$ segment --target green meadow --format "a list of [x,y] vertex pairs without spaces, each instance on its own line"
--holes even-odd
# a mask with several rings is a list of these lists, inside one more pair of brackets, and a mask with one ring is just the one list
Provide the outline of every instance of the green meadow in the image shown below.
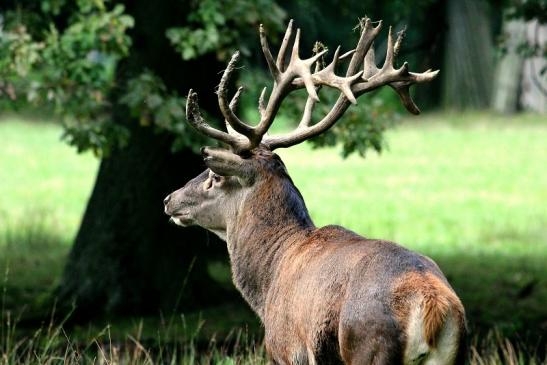
[[[344,226],[367,237],[388,239],[432,257],[440,266],[465,304],[471,332],[476,336],[506,336],[532,346],[542,343],[537,336],[547,332],[547,119],[536,115],[519,115],[511,118],[479,113],[453,114],[443,113],[405,119],[386,134],[387,147],[380,155],[371,151],[365,159],[354,156],[344,160],[337,149],[313,149],[307,144],[279,152],[286,164],[290,174],[302,193],[316,225],[336,224]],[[58,280],[92,188],[99,161],[89,153],[80,155],[60,140],[62,129],[56,124],[5,117],[0,122],[0,273],[2,280],[2,308],[16,311],[25,307],[31,312],[51,304],[50,295]],[[208,314],[207,310],[200,314],[190,313],[187,318],[196,323],[207,323]],[[234,322],[217,320],[218,326],[234,326]],[[145,327],[154,328],[154,322],[145,319]],[[126,326],[133,328],[143,324],[138,321]],[[213,326],[206,335],[218,330]]]

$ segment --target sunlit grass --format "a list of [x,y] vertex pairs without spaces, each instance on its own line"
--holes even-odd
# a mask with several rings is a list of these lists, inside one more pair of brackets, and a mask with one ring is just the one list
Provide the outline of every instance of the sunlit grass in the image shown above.
[[76,232],[94,181],[99,161],[89,153],[78,155],[74,149],[61,141],[62,130],[59,125],[46,122],[32,122],[12,117],[0,120],[0,244],[2,240],[2,233],[9,227],[15,228],[26,221],[34,224],[38,222],[57,232],[64,243],[70,244]]
[[11,117],[0,120],[0,275],[6,282],[3,288],[7,293],[2,303],[6,308],[19,310],[24,309],[27,315],[42,316],[52,302],[51,294],[61,274],[68,251],[78,228],[93,184],[99,161],[89,154],[77,155],[75,150],[60,140],[63,131],[59,125],[48,122],[31,121]]
[[547,123],[540,123],[541,117],[528,115],[511,120],[480,114],[457,116],[440,114],[423,117],[415,121],[404,121],[395,129],[387,133],[388,149],[380,155],[371,152],[365,160],[355,156],[345,160],[333,149],[311,150],[307,144],[279,152],[286,163],[293,179],[302,192],[313,217],[318,225],[339,224],[371,237],[380,237],[397,241],[415,249],[436,253],[446,253],[456,250],[463,250],[469,254],[487,252],[529,254],[547,250],[547,204],[541,204],[547,201]]
[[[526,333],[540,334],[547,331],[547,153],[547,123],[542,116],[525,115],[509,118],[487,114],[432,114],[405,120],[385,136],[390,147],[380,155],[370,152],[366,159],[354,157],[344,160],[335,149],[312,150],[308,144],[279,152],[302,193],[316,225],[339,224],[368,237],[389,239],[430,256],[437,261],[463,300],[472,330],[496,327],[502,334],[527,340]],[[89,154],[79,155],[60,140],[61,128],[54,124],[11,119],[0,122],[0,276],[9,270],[4,303],[8,308],[17,309],[29,304],[29,310],[46,300],[58,279],[93,185],[99,161]],[[480,351],[485,364],[496,363],[501,352],[492,344]],[[115,336],[123,341],[126,325],[120,324]],[[208,337],[216,331],[214,327],[203,329]],[[499,343],[500,349],[504,340],[490,342]]]

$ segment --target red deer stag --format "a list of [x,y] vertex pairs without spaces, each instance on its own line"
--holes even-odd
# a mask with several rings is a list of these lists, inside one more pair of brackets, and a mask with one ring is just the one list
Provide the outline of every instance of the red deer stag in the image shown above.
[[[399,95],[406,109],[415,114],[420,113],[409,94],[409,85],[432,80],[438,72],[409,73],[407,63],[395,69],[394,62],[402,36],[393,41],[391,28],[388,35],[386,56],[382,68],[377,68],[372,43],[382,27],[365,19],[356,48],[340,56],[339,47],[334,53],[332,62],[324,68],[313,66],[326,51],[322,51],[307,59],[302,59],[299,52],[300,30],[296,31],[291,53],[286,57],[294,26],[289,24],[275,61],[270,51],[264,30],[260,26],[260,43],[275,84],[266,102],[266,88],[259,98],[260,121],[254,127],[242,122],[234,112],[242,91],[240,87],[228,104],[227,87],[240,53],[233,55],[221,79],[217,93],[219,105],[226,122],[227,132],[216,129],[207,124],[200,114],[196,93],[189,90],[186,115],[190,124],[202,133],[226,144],[228,149],[204,147],[202,151],[207,170],[165,198],[165,210],[173,222],[181,226],[199,225],[215,233],[227,242],[234,283],[265,325],[265,349],[275,364],[452,364],[463,360],[465,321],[463,306],[437,265],[430,259],[388,241],[364,238],[339,226],[315,227],[300,193],[291,180],[281,159],[272,151],[280,147],[290,147],[317,135],[330,128],[359,96],[385,85],[391,86]],[[282,102],[290,92],[305,87],[308,95],[302,118],[295,130],[283,135],[266,135]],[[318,122],[312,124],[312,111],[319,100],[317,93],[322,86],[338,89],[340,94],[332,109]],[[339,60],[351,57],[344,77],[335,72]]]

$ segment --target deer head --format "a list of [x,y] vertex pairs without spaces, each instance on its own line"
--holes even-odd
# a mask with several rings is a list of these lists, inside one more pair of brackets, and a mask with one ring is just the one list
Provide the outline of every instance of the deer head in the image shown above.
[[[328,51],[318,52],[310,58],[302,59],[300,55],[300,29],[296,30],[291,52],[286,54],[293,35],[293,20],[289,23],[276,60],[272,57],[263,26],[259,30],[261,47],[267,62],[274,84],[266,103],[267,88],[263,89],[258,102],[260,120],[255,126],[244,123],[234,112],[244,88],[240,87],[228,103],[228,84],[240,56],[238,51],[232,56],[222,77],[217,91],[219,107],[225,119],[227,132],[216,129],[205,122],[199,111],[197,94],[190,89],[187,99],[186,114],[188,122],[200,132],[227,145],[226,149],[205,147],[201,150],[208,169],[165,199],[165,211],[177,225],[199,225],[224,237],[227,228],[240,211],[243,203],[251,198],[260,200],[260,187],[267,183],[271,190],[273,185],[292,185],[283,164],[277,155],[271,152],[278,148],[292,146],[318,135],[333,126],[351,104],[356,104],[359,96],[385,85],[392,87],[399,95],[403,104],[410,113],[418,114],[419,110],[411,98],[409,92],[409,85],[430,81],[437,75],[438,71],[427,71],[423,73],[410,73],[406,62],[399,68],[394,68],[394,61],[402,41],[401,33],[394,42],[391,27],[388,34],[386,57],[380,69],[376,64],[373,43],[382,26],[381,21],[374,27],[370,19],[364,18],[359,41],[355,49],[340,55],[340,46],[334,52],[331,63],[321,69],[317,61]],[[295,130],[283,135],[267,135],[281,104],[290,92],[305,88],[308,94],[302,118]],[[340,94],[332,109],[320,120],[314,123],[312,117],[314,107],[319,100],[318,93],[323,86],[338,90]],[[343,76],[337,73],[337,65],[349,59],[349,63]],[[302,224],[308,220],[307,213],[301,215]],[[286,193],[299,195],[296,188]],[[267,200],[260,204],[271,204]]]

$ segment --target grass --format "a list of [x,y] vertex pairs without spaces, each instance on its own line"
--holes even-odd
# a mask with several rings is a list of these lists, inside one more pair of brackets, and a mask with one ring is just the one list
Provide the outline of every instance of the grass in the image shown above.
[[59,126],[51,123],[33,122],[12,117],[0,121],[0,134],[2,138],[0,149],[0,277],[6,281],[5,288],[8,294],[5,298],[4,305],[8,308],[16,308],[27,307],[27,313],[32,313],[43,307],[47,307],[50,302],[49,294],[59,278],[71,243],[76,233],[89,195],[93,185],[99,161],[89,154],[78,155],[68,146],[60,141],[61,131]]
[[33,224],[39,221],[60,236],[64,243],[70,244],[77,230],[88,197],[93,185],[99,161],[89,153],[80,155],[76,154],[74,149],[61,142],[61,130],[59,126],[51,123],[31,122],[14,117],[0,121],[0,135],[2,139],[0,147],[0,215],[1,223],[0,230],[5,231],[7,227],[17,226],[22,222],[29,221]]
[[[132,332],[126,333],[123,337],[115,338],[108,327],[90,337],[85,341],[74,340],[64,329],[62,323],[56,326],[52,322],[41,327],[27,337],[19,338],[15,337],[15,329],[9,320],[5,322],[0,343],[0,365],[20,365],[60,363],[68,365],[93,364],[106,364],[151,365],[155,363],[189,365],[193,364],[242,365],[257,365],[268,364],[263,345],[246,332],[236,331],[220,341],[214,337],[204,346],[195,341],[199,330],[187,331],[183,316],[178,322],[171,325],[177,329],[179,339],[184,337],[185,341],[165,342],[164,331],[172,331],[163,324],[159,326],[156,337],[152,343],[146,342],[141,338],[142,326],[138,325]],[[468,360],[468,365],[495,365],[499,364],[514,365],[538,365],[547,363],[547,359],[525,349],[500,336],[497,332],[493,331],[482,339],[474,338],[471,343]]]
[[[518,363],[541,363],[530,351],[546,343],[535,336],[547,332],[547,168],[547,124],[541,116],[524,115],[508,118],[485,114],[472,113],[463,115],[433,114],[407,120],[386,135],[389,147],[381,156],[371,153],[365,160],[355,157],[343,160],[334,149],[313,150],[307,144],[279,152],[302,193],[317,225],[340,224],[366,236],[389,239],[430,256],[437,261],[464,302],[472,329],[476,335],[471,359],[473,364]],[[58,278],[91,190],[98,163],[92,155],[79,155],[59,140],[61,129],[56,125],[9,118],[0,122],[0,257],[0,272],[4,278],[3,308],[13,310],[28,304],[30,312],[46,303]],[[192,343],[192,335],[161,328],[156,322],[144,320],[125,324],[104,325],[105,331],[99,332],[96,327],[76,329],[80,333],[64,334],[60,328],[54,342],[47,348],[52,358],[75,357],[122,363],[138,352],[138,364],[150,361],[145,353],[151,339],[139,335],[139,329],[173,339],[180,335],[188,340],[179,347],[166,349],[169,359],[178,353],[176,363],[257,363],[263,350],[249,338],[245,344],[233,349],[235,340],[224,346]],[[189,314],[185,319],[187,330],[211,338],[216,330],[200,324],[202,319],[215,318],[216,313]],[[0,356],[37,353],[37,348],[6,351],[5,341],[0,350]],[[42,338],[24,346],[38,346],[43,352],[49,326],[39,333]],[[196,348],[205,349],[205,358],[196,361]],[[156,345],[151,356],[158,363],[161,358]],[[92,333],[103,333],[95,343],[88,343],[95,337]],[[110,346],[107,331],[117,346]],[[4,363],[26,363],[22,359],[10,361]],[[507,342],[503,336],[509,336],[517,342]],[[35,335],[26,331],[27,340]]]
[[[198,343],[199,328],[187,328],[184,316],[169,324],[162,323],[158,325],[156,335],[152,341],[141,338],[143,331],[142,322],[137,324],[133,330],[118,336],[111,332],[110,326],[106,326],[83,340],[79,337],[75,337],[65,331],[63,323],[55,324],[51,321],[25,336],[17,335],[16,327],[9,317],[2,322],[0,342],[0,365],[39,364],[61,363],[70,365],[91,364],[141,364],[151,365],[156,363],[165,364],[209,364],[230,365],[241,364],[258,365],[267,363],[264,347],[245,331],[235,331],[222,339],[211,338],[206,345]],[[171,341],[173,335],[185,341]]]

